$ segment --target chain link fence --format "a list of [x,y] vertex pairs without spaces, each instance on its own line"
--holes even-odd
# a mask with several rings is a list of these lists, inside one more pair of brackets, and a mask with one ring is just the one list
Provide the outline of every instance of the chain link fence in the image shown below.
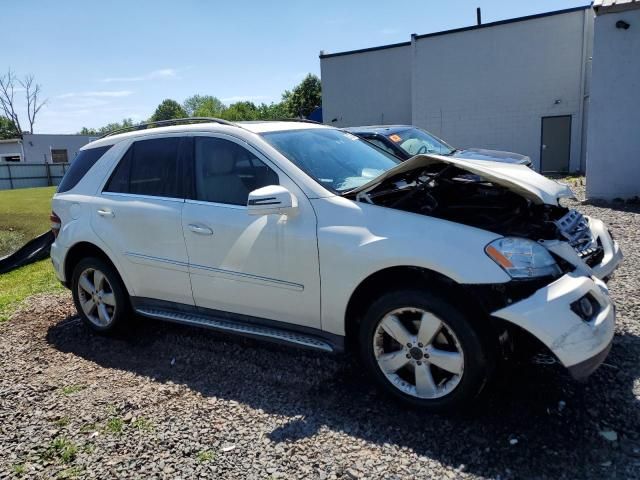
[[27,163],[18,163],[14,164],[6,163],[0,163],[0,190],[52,186],[57,186],[68,169],[70,164],[68,163],[43,164]]

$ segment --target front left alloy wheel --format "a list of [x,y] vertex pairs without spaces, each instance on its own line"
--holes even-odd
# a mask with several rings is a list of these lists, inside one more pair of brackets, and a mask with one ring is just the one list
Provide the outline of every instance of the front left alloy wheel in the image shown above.
[[427,411],[443,411],[470,405],[481,393],[493,373],[494,356],[489,339],[478,322],[443,296],[425,289],[407,289],[388,292],[383,295],[369,307],[360,326],[360,348],[363,361],[376,382],[387,392],[407,403]]
[[101,259],[91,257],[80,261],[74,270],[72,280],[72,291],[75,305],[78,312],[86,324],[94,330],[103,333],[114,331],[123,323],[123,319],[130,315],[129,301],[126,291],[118,274],[111,266]]

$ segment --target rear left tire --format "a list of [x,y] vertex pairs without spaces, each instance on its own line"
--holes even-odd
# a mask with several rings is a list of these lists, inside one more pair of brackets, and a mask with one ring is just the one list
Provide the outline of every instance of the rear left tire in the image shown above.
[[72,279],[72,290],[74,302],[77,310],[83,321],[93,330],[100,333],[110,333],[120,329],[131,314],[130,302],[124,285],[115,269],[101,258],[90,257],[81,260],[74,269]]

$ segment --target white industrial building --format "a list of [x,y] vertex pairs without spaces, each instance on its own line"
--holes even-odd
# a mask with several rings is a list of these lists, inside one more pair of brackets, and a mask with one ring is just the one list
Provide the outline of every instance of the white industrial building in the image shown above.
[[628,198],[640,195],[640,0],[596,0],[594,7],[596,14],[595,25],[591,98],[587,154],[587,194],[589,198],[609,198],[613,197]]
[[79,149],[88,143],[96,139],[95,136],[67,134],[23,134],[22,138],[18,138],[5,140],[0,140],[0,163],[7,163],[22,162],[43,164],[58,163],[70,163],[76,155]]
[[408,42],[343,52],[320,54],[324,122],[336,126],[353,126],[383,124],[411,124],[426,129],[459,148],[476,147],[511,151],[531,156],[535,170],[546,172],[587,172],[587,194],[589,198],[640,197],[640,4],[640,0],[596,0],[592,5],[422,35],[412,35]]
[[412,35],[409,42],[353,51],[320,55],[323,93],[323,117],[325,122],[337,126],[351,126],[377,124],[411,124],[424,128],[457,147],[476,147],[512,151],[530,156],[536,169],[547,172],[564,172],[584,170],[586,155],[585,147],[589,88],[589,76],[594,14],[590,6],[570,9],[423,35]]

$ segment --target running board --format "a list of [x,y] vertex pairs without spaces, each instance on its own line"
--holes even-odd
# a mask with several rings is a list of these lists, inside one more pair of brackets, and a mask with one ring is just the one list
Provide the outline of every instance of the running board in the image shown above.
[[328,342],[314,336],[282,329],[239,322],[191,313],[171,311],[143,307],[135,309],[137,313],[143,316],[182,324],[203,327],[219,331],[284,343],[293,344],[302,347],[327,352],[334,352],[333,346]]

